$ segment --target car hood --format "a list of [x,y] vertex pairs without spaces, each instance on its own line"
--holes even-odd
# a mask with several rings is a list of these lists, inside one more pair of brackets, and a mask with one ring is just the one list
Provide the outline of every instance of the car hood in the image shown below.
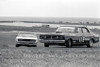
[[99,34],[91,32],[93,33],[91,34],[95,36],[95,37],[99,37]]
[[16,39],[37,39],[37,37],[16,37]]

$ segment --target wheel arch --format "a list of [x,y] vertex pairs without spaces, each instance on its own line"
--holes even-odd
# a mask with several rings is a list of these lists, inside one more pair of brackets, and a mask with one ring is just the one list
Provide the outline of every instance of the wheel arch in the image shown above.
[[67,42],[69,40],[71,40],[72,43],[73,39],[72,38],[68,38],[68,39],[64,41]]
[[94,44],[95,40],[93,38],[89,39],[93,41]]

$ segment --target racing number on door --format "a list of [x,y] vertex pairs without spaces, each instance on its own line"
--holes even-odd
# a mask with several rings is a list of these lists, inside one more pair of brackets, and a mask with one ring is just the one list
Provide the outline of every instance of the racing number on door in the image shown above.
[[84,42],[85,39],[86,38],[81,36],[79,39],[79,42]]

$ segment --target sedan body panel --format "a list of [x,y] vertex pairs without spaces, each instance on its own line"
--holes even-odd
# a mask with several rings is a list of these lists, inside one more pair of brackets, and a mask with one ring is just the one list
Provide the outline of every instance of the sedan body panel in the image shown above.
[[68,27],[59,27],[55,33],[41,34],[40,35],[40,39],[39,39],[41,43],[50,43],[54,44],[59,43],[65,43],[69,40],[72,40],[70,41],[74,44],[88,44],[90,40],[93,40],[93,43],[95,43],[99,42],[99,35],[97,34],[95,34],[88,29],[89,28],[83,27],[75,27],[73,28],[72,26],[72,29],[70,29],[71,27],[66,28]]

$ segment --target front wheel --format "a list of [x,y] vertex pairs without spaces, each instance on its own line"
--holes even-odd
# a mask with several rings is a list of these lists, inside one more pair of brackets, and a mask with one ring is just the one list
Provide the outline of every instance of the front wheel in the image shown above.
[[32,45],[35,47],[37,47],[37,45]]
[[16,44],[16,47],[20,47],[21,45],[20,44]]
[[88,47],[93,47],[93,40],[90,40],[87,46]]
[[70,40],[68,40],[65,44],[66,47],[72,47],[72,41]]
[[48,43],[44,43],[44,47],[49,47],[49,44]]

